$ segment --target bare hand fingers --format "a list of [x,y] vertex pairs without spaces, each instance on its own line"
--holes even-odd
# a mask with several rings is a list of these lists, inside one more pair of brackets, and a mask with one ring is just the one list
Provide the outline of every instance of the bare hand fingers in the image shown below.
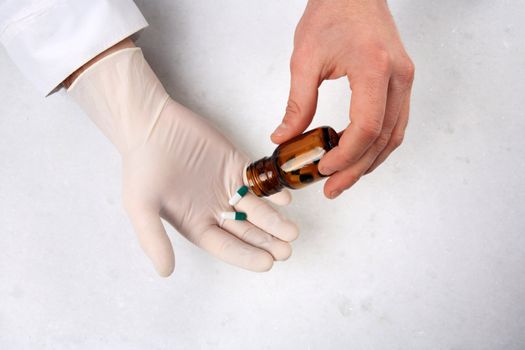
[[[387,101],[387,114],[384,119],[391,119],[388,115],[390,113],[397,115],[395,124],[392,128],[384,127],[385,133],[390,135],[389,139],[384,148],[371,165],[366,171],[365,174],[372,172],[378,166],[397,148],[401,145],[408,122],[410,101],[413,81],[415,72],[415,66],[408,56],[399,59],[395,72],[392,77],[389,91],[392,91],[392,106],[390,107]],[[389,100],[390,102],[390,93]]]
[[318,95],[318,89],[320,82],[320,78],[319,67],[308,57],[299,53],[295,52],[291,60],[290,70],[291,68],[291,86],[285,115],[281,123],[276,129],[271,137],[272,141],[279,144],[286,141],[291,138],[302,133],[308,126],[311,122],[316,110]]
[[333,199],[340,195],[344,191],[348,189],[356,183],[360,178],[370,167],[385,148],[391,139],[390,135],[392,131],[384,131],[376,141],[356,163],[349,167],[332,175],[326,182],[324,188],[324,193],[328,198]]
[[369,169],[376,159],[390,143],[393,130],[398,122],[402,106],[406,97],[410,92],[411,78],[407,79],[403,76],[393,75],[389,84],[385,115],[380,135],[372,145],[358,161],[344,170],[333,175],[325,184],[325,194],[330,198],[335,198],[343,191],[351,187]]
[[347,168],[351,165],[358,161],[361,157],[379,136],[382,128],[387,97],[388,83],[389,76],[386,71],[367,73],[357,78],[352,83],[352,94],[350,112],[352,121],[343,133],[339,141],[339,145],[327,153],[321,160],[319,164],[319,170],[322,174],[329,175],[333,173]]
[[366,172],[366,174],[370,173],[377,168],[380,164],[384,162],[389,155],[397,148],[400,146],[403,141],[405,133],[406,128],[408,124],[409,117],[410,103],[410,91],[405,98],[404,102],[401,109],[398,121],[393,131],[392,130],[392,135],[388,144],[382,152],[378,156],[373,163]]

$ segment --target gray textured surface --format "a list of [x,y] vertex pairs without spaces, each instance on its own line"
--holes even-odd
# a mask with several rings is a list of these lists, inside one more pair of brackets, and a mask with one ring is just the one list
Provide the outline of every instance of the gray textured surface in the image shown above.
[[[158,279],[140,250],[120,204],[119,156],[91,123],[62,93],[42,100],[24,80],[4,52],[0,51],[0,349],[492,349],[525,349],[525,163],[525,42],[524,1],[426,1],[400,0],[391,5],[407,47],[417,67],[410,126],[405,143],[386,164],[334,202],[322,198],[320,185],[297,193],[287,213],[298,221],[303,231],[288,262],[277,264],[270,273],[254,274],[220,263],[170,231],[179,265],[171,279]],[[197,2],[188,1],[138,1],[150,24],[139,40],[153,66],[176,99],[203,114],[253,156],[262,156],[274,149],[267,138],[281,116],[288,91],[288,63],[294,27],[302,11],[303,1]],[[339,128],[345,125],[349,94],[345,80],[324,84],[316,125],[329,124]]]

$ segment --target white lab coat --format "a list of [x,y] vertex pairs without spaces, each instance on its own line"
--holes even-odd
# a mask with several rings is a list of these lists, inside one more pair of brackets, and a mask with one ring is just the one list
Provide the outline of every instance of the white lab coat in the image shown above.
[[147,26],[146,21],[132,0],[0,0],[0,41],[6,49],[8,54],[22,72],[35,86],[42,95],[47,95],[55,90],[64,79],[96,55]]

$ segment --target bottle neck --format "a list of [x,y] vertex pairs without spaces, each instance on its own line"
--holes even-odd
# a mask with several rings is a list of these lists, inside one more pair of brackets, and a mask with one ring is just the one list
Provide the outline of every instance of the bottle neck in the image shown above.
[[257,161],[253,162],[246,168],[245,173],[247,182],[247,186],[249,186],[251,191],[258,196],[269,196],[282,190],[283,186],[280,181],[277,167],[273,158],[265,157]]

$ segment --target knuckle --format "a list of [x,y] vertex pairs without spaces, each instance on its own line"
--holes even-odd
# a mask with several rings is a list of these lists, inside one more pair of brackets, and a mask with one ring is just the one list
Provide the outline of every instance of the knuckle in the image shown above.
[[290,61],[290,71],[293,73],[297,72],[299,69],[301,65],[300,63],[300,59],[295,56],[294,55]]
[[232,240],[228,239],[225,239],[220,242],[220,243],[218,251],[220,252],[219,255],[219,256],[224,257],[229,255],[229,254],[232,250],[233,244]]
[[409,76],[413,81],[415,74],[415,70],[416,70],[414,62],[409,58],[407,58],[404,68],[404,70],[407,76]]
[[296,50],[293,54],[291,59],[290,62],[290,70],[292,73],[296,73],[302,71],[307,63],[306,57],[308,57],[301,52]]
[[391,138],[391,133],[384,132],[377,138],[376,142],[377,148],[380,150],[384,149],[388,144]]
[[285,123],[289,123],[287,122],[293,123],[296,117],[301,115],[301,108],[299,104],[292,98],[290,98],[287,103],[284,120]]
[[392,146],[393,149],[395,149],[399,147],[403,142],[404,138],[404,134],[402,133],[398,133],[400,134],[394,134],[391,138],[390,142]]
[[254,227],[247,227],[242,233],[240,236],[241,240],[245,241],[249,241],[253,233]]
[[366,139],[370,141],[376,140],[379,136],[381,132],[382,124],[380,121],[373,119],[369,119],[369,120],[363,123],[358,124],[358,126],[359,130],[364,137]]
[[344,188],[346,189],[353,185],[354,184],[360,179],[361,175],[353,171],[351,172],[349,172],[347,176],[347,186]]
[[407,87],[411,85],[414,79],[415,73],[415,67],[413,62],[407,57],[401,64],[400,66],[397,70],[395,78],[398,83],[399,84],[405,87]]
[[347,166],[348,166],[354,163],[356,160],[351,154],[347,152],[341,151],[340,153],[339,151],[339,156],[342,162]]
[[392,66],[392,60],[389,53],[384,49],[376,49],[370,56],[370,65],[374,71],[382,75],[382,76],[387,75],[390,73]]

